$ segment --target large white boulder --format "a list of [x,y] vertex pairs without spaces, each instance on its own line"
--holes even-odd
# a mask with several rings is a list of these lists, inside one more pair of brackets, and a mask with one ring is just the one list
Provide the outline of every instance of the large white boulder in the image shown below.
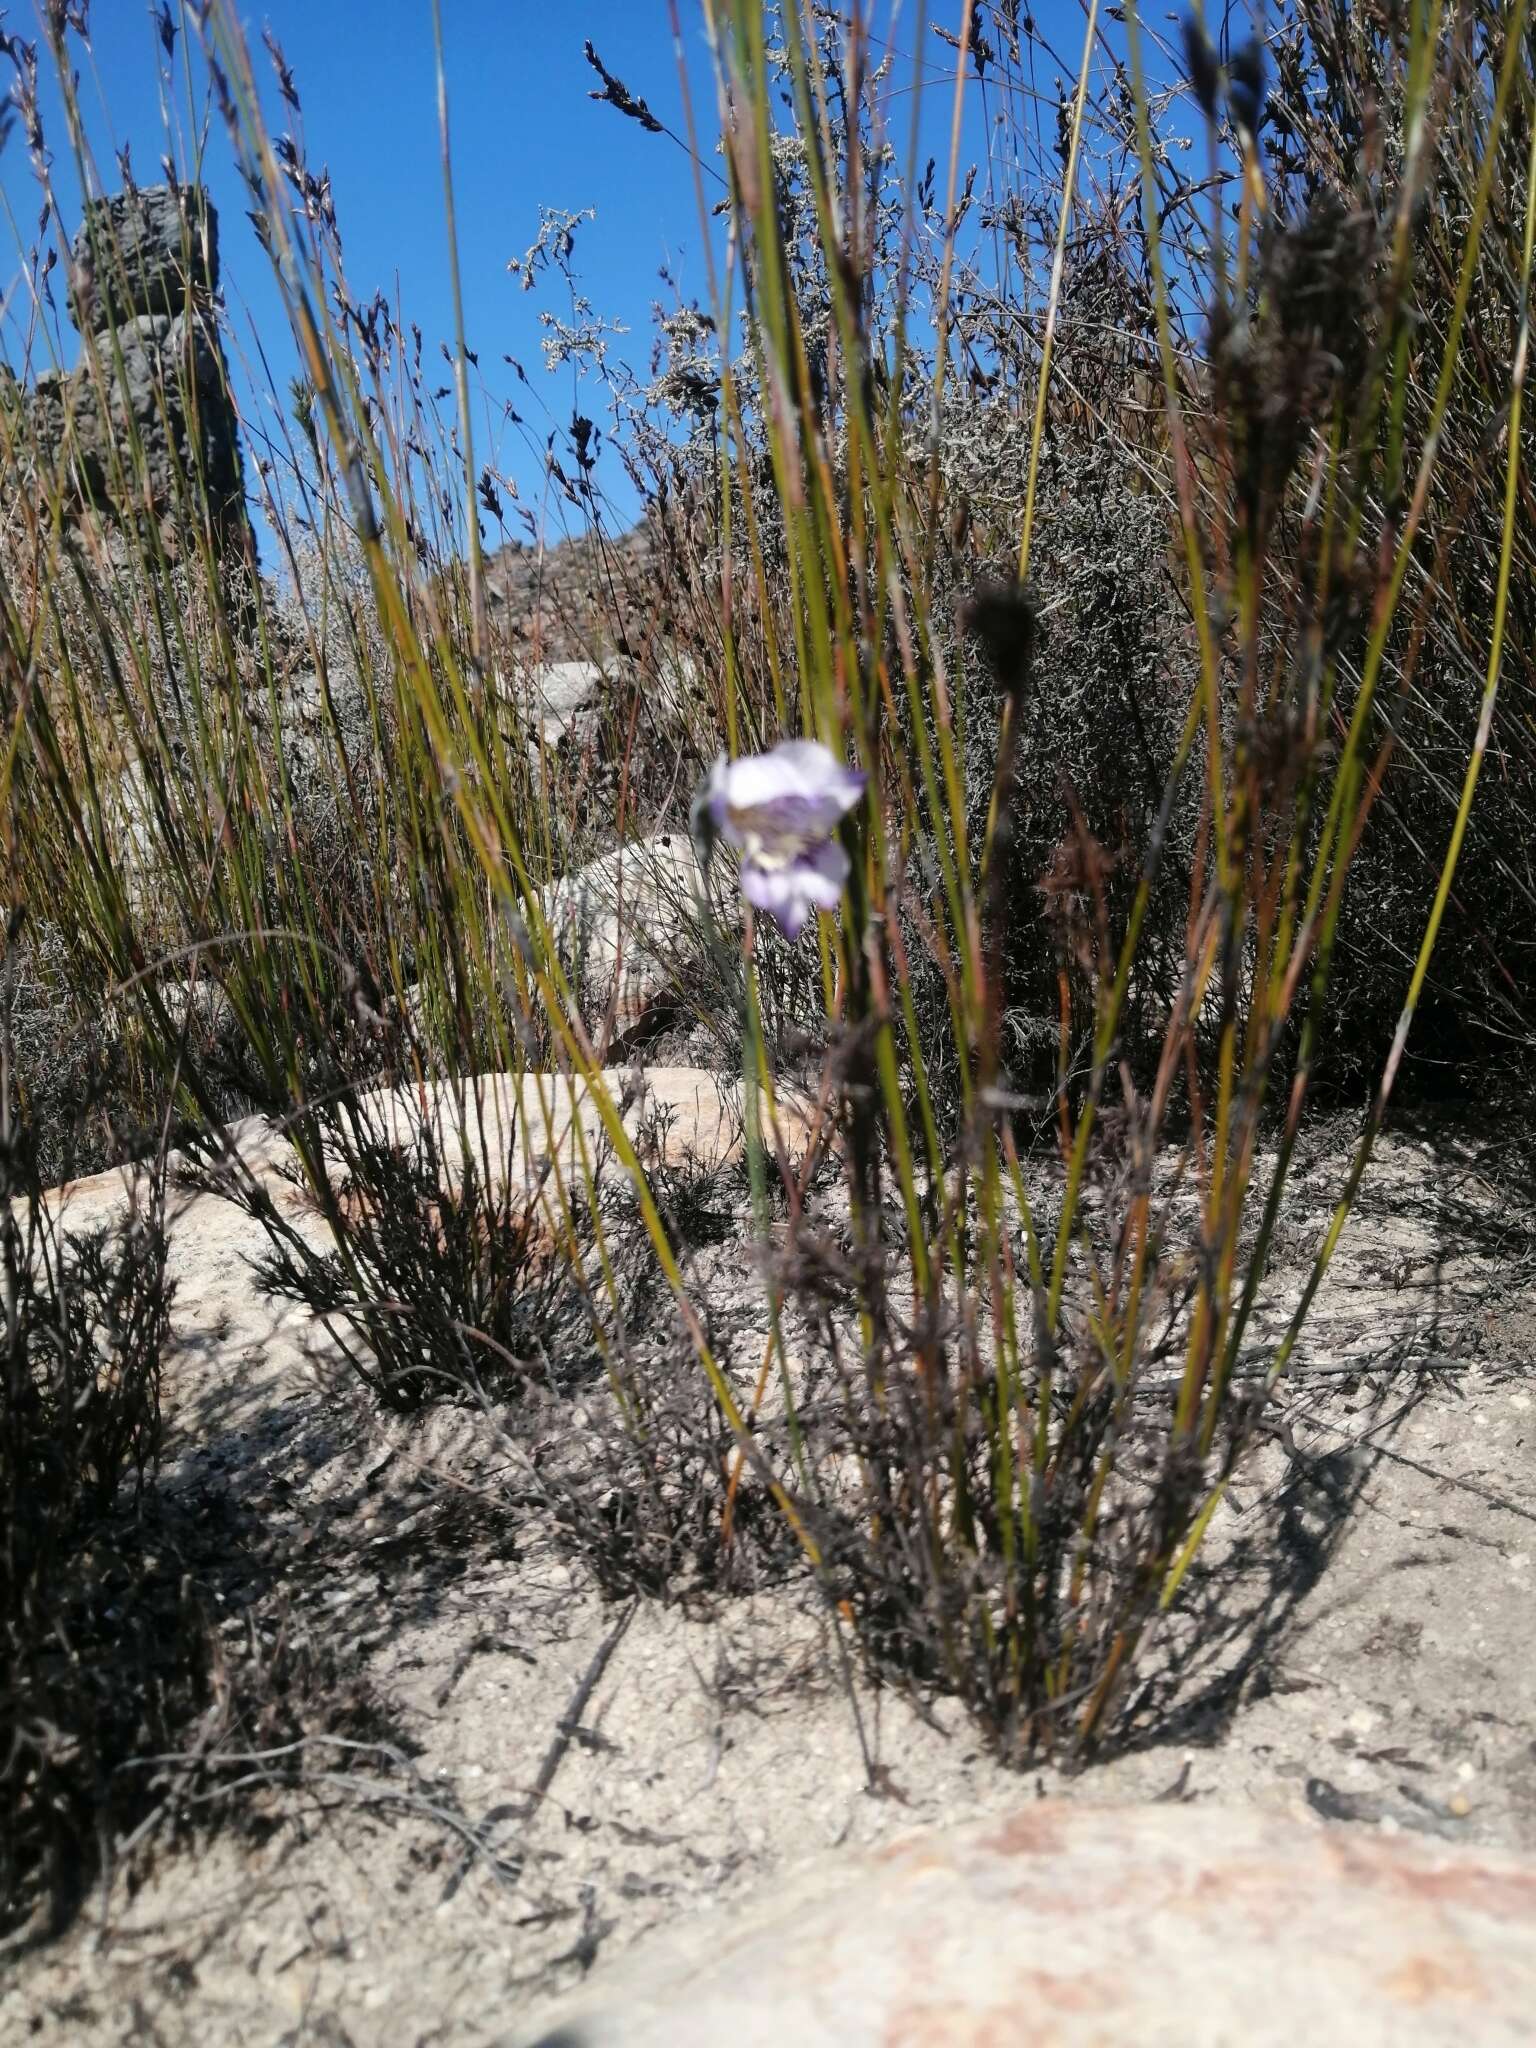
[[625,843],[547,888],[543,906],[575,990],[578,1007],[589,1029],[598,1030],[611,1010],[614,1036],[624,1038],[664,998],[681,996],[690,977],[708,953],[712,936],[723,930],[734,943],[737,911],[718,883],[706,895],[706,881],[688,834],[678,831]]

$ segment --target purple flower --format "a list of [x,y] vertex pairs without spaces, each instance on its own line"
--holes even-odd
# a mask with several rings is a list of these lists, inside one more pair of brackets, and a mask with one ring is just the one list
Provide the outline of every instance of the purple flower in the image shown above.
[[766,754],[716,762],[695,811],[706,842],[720,837],[741,852],[740,882],[748,902],[772,918],[791,940],[799,935],[814,908],[835,911],[850,873],[849,856],[834,835],[841,818],[862,798],[867,777],[849,768],[820,742],[801,740],[782,743]]

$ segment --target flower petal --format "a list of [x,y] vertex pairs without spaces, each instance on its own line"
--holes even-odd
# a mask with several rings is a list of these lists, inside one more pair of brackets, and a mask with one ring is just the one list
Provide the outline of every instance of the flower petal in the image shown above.
[[702,792],[700,800],[706,809],[717,834],[732,844],[739,844],[731,832],[729,820],[729,761],[722,751],[712,766]]
[[770,917],[791,940],[798,937],[814,908],[830,911],[837,909],[850,869],[849,858],[839,842],[828,841],[788,862],[774,862],[750,853],[742,860],[740,877],[743,894],[754,907]]
[[777,846],[788,852],[827,835],[862,796],[867,778],[848,767],[820,742],[801,740],[782,743],[766,754],[717,765],[710,783],[711,810],[721,834],[740,847],[753,839],[772,849]]

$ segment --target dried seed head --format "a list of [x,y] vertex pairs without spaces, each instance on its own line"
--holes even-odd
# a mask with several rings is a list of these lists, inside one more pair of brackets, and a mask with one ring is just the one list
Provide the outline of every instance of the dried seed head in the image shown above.
[[1216,55],[1202,23],[1194,15],[1185,15],[1181,27],[1184,46],[1186,71],[1192,92],[1202,112],[1209,121],[1215,118],[1219,96],[1220,70]]
[[1038,603],[1029,585],[1015,582],[980,584],[961,608],[959,623],[962,630],[980,639],[999,685],[1010,695],[1020,692],[1027,680],[1038,622]]
[[1261,125],[1266,87],[1264,46],[1257,38],[1250,38],[1231,57],[1228,68],[1229,99],[1234,118],[1250,137],[1257,137]]

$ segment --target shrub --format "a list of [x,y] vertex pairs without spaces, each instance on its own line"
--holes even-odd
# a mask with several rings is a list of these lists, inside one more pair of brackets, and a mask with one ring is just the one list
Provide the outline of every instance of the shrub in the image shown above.
[[200,1681],[204,1654],[200,1626],[175,1587],[147,1568],[136,1519],[160,1449],[160,1380],[173,1288],[166,1275],[163,1167],[140,1177],[123,1222],[76,1234],[63,1229],[40,1183],[31,1135],[16,1113],[10,1053],[11,973],[19,920],[14,918],[0,965],[0,1303],[4,1318],[0,1376],[0,1896],[3,1921],[62,1914],[123,1803],[112,1774],[141,1743],[163,1746]]
[[572,1276],[582,1245],[558,1242],[551,1225],[552,1206],[525,1184],[510,1155],[519,1135],[515,1127],[476,1127],[474,1107],[466,1101],[462,1128],[441,1130],[425,1117],[406,1139],[390,1134],[364,1109],[324,1115],[328,1167],[318,1202],[333,1223],[336,1250],[317,1253],[300,1233],[284,1227],[270,1201],[256,1200],[256,1214],[269,1225],[274,1247],[257,1269],[266,1287],[305,1302],[341,1341],[356,1372],[388,1408],[408,1414],[433,1401],[489,1397],[514,1401],[531,1386],[567,1390],[591,1369],[583,1353],[580,1290]]

